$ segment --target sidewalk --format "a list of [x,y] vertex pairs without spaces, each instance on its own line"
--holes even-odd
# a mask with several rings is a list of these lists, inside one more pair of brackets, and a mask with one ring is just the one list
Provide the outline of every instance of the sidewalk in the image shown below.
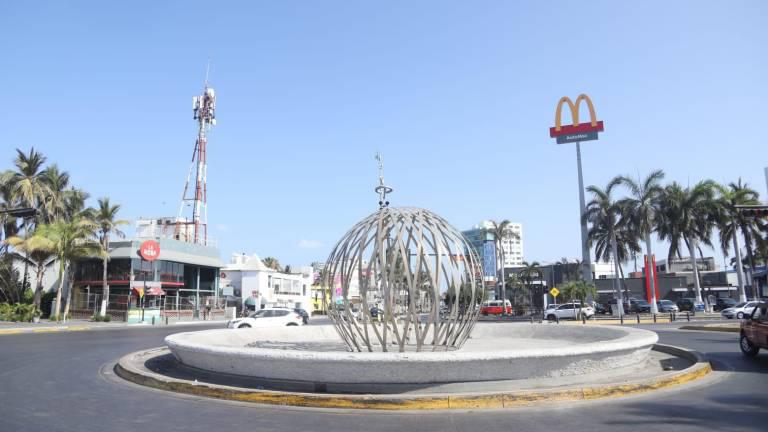
[[139,323],[112,322],[106,323],[80,319],[73,319],[61,324],[46,320],[42,320],[38,323],[12,322],[8,322],[0,321],[0,335],[22,334],[29,333],[49,333],[79,331],[106,330],[140,328],[151,328],[181,326],[194,326],[217,325],[223,326],[226,321],[222,320],[172,321],[167,325],[163,322],[152,325],[151,322]]

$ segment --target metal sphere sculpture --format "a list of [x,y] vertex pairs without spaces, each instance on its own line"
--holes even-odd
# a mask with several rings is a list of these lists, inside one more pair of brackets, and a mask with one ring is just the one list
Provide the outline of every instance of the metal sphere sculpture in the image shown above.
[[352,227],[333,249],[325,265],[323,299],[327,312],[338,333],[352,351],[432,351],[459,349],[469,336],[477,320],[484,293],[480,277],[482,270],[478,257],[461,233],[439,216],[427,210],[418,208],[388,208],[383,197],[379,210]]

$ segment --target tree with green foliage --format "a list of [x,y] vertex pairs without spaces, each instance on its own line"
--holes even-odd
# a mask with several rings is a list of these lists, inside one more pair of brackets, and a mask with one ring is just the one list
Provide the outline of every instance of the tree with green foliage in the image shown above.
[[592,194],[592,198],[587,204],[583,218],[590,225],[587,236],[587,243],[590,248],[594,245],[596,259],[608,262],[614,260],[614,289],[618,297],[619,313],[623,315],[623,296],[620,283],[624,283],[621,263],[626,261],[632,251],[640,249],[635,236],[631,234],[626,213],[627,208],[613,198],[613,193],[616,188],[621,185],[621,177],[616,177],[609,182],[605,189],[592,185],[586,188]]
[[34,236],[28,240],[28,250],[44,250],[52,252],[55,256],[59,263],[58,275],[59,283],[52,314],[59,321],[61,310],[61,296],[64,289],[65,280],[69,281],[69,286],[66,306],[62,318],[66,320],[72,292],[72,278],[71,271],[72,263],[78,259],[101,256],[101,246],[95,239],[98,226],[92,221],[86,218],[78,216],[68,221],[60,220],[50,224],[40,225],[35,232]]
[[276,258],[269,256],[271,257],[267,257],[262,260],[265,266],[268,268],[279,271],[282,271],[283,269],[279,262]]
[[87,213],[89,218],[97,226],[97,237],[101,248],[102,264],[102,298],[99,315],[101,317],[106,316],[109,299],[110,289],[107,279],[107,272],[109,257],[109,248],[110,238],[113,234],[121,238],[126,236],[118,227],[130,223],[126,220],[116,219],[121,206],[118,204],[112,205],[108,197],[98,198],[98,208],[94,209],[88,209]]
[[[646,246],[646,254],[650,260],[652,256],[651,234],[656,230],[656,221],[660,195],[664,192],[660,183],[665,174],[661,169],[652,172],[643,179],[635,180],[628,176],[619,177],[620,183],[627,187],[631,196],[618,202],[625,210],[629,224],[629,231],[635,239],[643,241]],[[655,278],[650,277],[651,311],[654,314],[658,313],[655,291]]]
[[[731,241],[733,245],[736,262],[743,262],[738,236],[740,230],[744,238],[750,267],[754,273],[754,249],[753,244],[757,244],[758,249],[766,249],[765,235],[768,231],[768,227],[765,222],[757,218],[746,217],[743,213],[738,210],[737,205],[761,205],[758,192],[751,188],[739,178],[737,182],[726,185],[715,185],[720,195],[717,199],[719,212],[717,219],[717,225],[720,232],[721,248],[724,254],[728,257]],[[737,266],[740,301],[747,301],[744,285],[745,285],[743,272],[741,266]]]
[[715,199],[715,183],[711,181],[702,181],[691,187],[682,187],[678,182],[673,182],[665,187],[659,199],[659,207],[656,220],[656,230],[660,240],[667,240],[670,244],[668,256],[670,262],[674,257],[681,258],[681,248],[683,243],[688,250],[692,266],[697,301],[702,302],[701,288],[696,256],[696,252],[701,244],[712,247],[712,233],[717,221],[717,203]]
[[[504,267],[505,259],[505,254],[503,244],[504,241],[510,239],[519,239],[519,235],[510,229],[511,222],[506,219],[500,222],[490,221],[490,228],[485,229],[485,232],[491,233],[494,237],[495,247],[496,247],[498,268],[500,276],[499,275],[500,294],[502,299],[506,299],[506,289],[505,284],[500,282],[505,281],[505,271]],[[506,307],[502,307],[502,315],[507,315]]]

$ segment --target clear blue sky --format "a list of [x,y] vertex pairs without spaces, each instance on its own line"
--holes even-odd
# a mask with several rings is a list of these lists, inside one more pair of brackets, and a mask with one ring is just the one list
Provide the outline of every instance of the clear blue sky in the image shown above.
[[550,1],[544,2],[460,1],[122,2],[6,2],[0,4],[1,162],[0,167],[9,168],[16,148],[35,147],[72,174],[73,182],[97,197],[107,195],[123,206],[123,217],[176,215],[196,135],[190,101],[202,88],[207,57],[212,59],[211,82],[218,95],[218,123],[209,141],[209,218],[212,234],[220,239],[222,258],[239,251],[277,257],[284,263],[302,264],[325,259],[332,246],[351,225],[377,208],[375,151],[384,154],[387,182],[395,189],[391,203],[429,208],[464,230],[483,219],[510,219],[524,223],[525,258],[543,260],[580,256],[575,147],[555,144],[548,134],[559,97],[589,93],[606,128],[599,141],[583,145],[585,184],[603,185],[616,174],[645,174],[657,168],[665,170],[669,179],[692,183],[707,177],[724,183],[741,177],[765,196],[768,47],[768,3],[761,1]]

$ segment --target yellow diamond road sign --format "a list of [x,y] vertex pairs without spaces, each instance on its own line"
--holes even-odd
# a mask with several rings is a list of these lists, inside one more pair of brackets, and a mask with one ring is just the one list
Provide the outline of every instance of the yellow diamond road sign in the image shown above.
[[549,292],[553,297],[557,297],[559,295],[560,291],[555,287],[553,287]]

